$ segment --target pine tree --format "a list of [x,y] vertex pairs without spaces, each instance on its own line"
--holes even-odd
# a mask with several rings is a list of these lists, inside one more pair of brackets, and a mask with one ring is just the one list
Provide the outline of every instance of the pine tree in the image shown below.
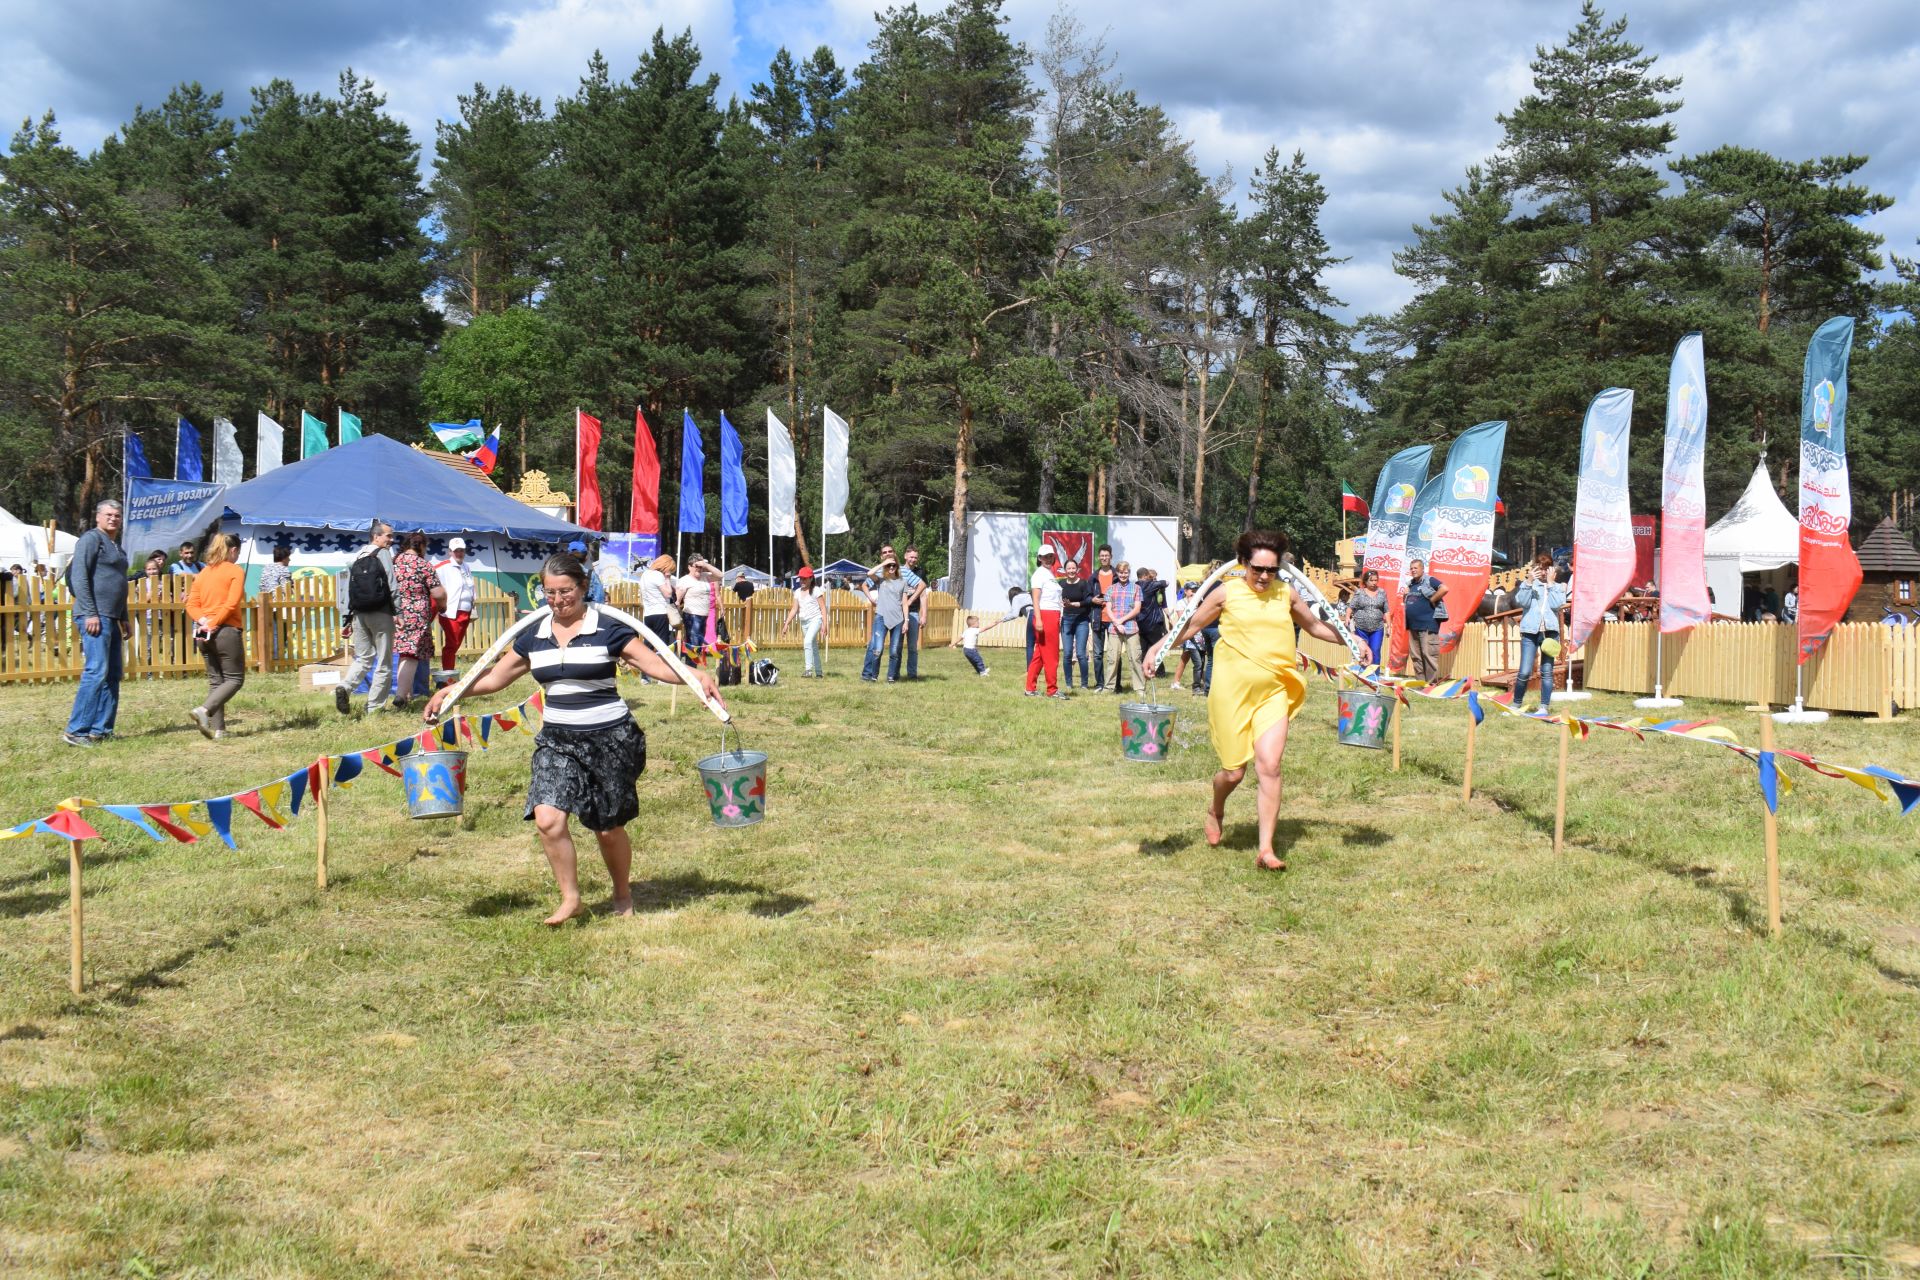
[[[1345,259],[1333,256],[1319,224],[1327,193],[1299,150],[1284,167],[1277,149],[1270,149],[1251,185],[1252,207],[1238,229],[1243,258],[1241,287],[1248,304],[1256,343],[1249,357],[1259,390],[1248,466],[1243,528],[1254,524],[1269,438],[1277,432],[1277,458],[1287,469],[1312,468],[1325,462],[1314,425],[1323,418],[1315,404],[1335,393],[1336,365],[1344,354],[1345,328],[1329,312],[1342,304],[1325,284],[1325,272]],[[1303,416],[1297,419],[1280,417],[1285,408]]]
[[878,458],[873,442],[884,441],[886,502],[894,513],[907,513],[923,492],[947,498],[953,526],[953,590],[964,592],[968,514],[978,489],[993,497],[1001,476],[976,477],[976,453],[1017,451],[1007,425],[1026,410],[1021,390],[1050,376],[1045,360],[1022,349],[1023,314],[1042,297],[1039,269],[1056,231],[1044,195],[1033,187],[1025,154],[1034,95],[1024,73],[1024,52],[1005,35],[998,0],[958,0],[935,16],[897,7],[883,15],[848,118],[846,164],[853,202],[847,268],[842,276],[843,336],[838,384],[855,396],[863,458]]
[[[822,46],[797,69],[788,50],[781,49],[770,64],[768,81],[752,86],[748,111],[760,134],[751,162],[758,201],[746,261],[747,272],[758,282],[757,299],[770,324],[771,397],[784,402],[782,415],[793,436],[799,476],[807,477],[811,435],[803,416],[802,387],[820,388],[819,346],[830,320],[839,246],[838,131],[846,112],[846,80],[829,48]],[[804,513],[812,507],[803,501],[794,532],[803,562],[809,562]]]
[[[559,102],[554,117],[554,264],[551,288],[543,305],[568,355],[569,382],[583,403],[623,416],[640,405],[657,433],[662,458],[677,458],[680,411],[689,407],[711,435],[715,415],[749,389],[742,248],[748,221],[739,159],[722,148],[726,118],[715,103],[718,76],[695,77],[701,57],[688,32],[669,40],[658,30],[629,80],[616,83],[604,59],[596,54],[576,94]],[[663,482],[663,510],[673,511],[677,472],[668,464]],[[572,420],[555,418],[548,432],[571,441]],[[609,472],[619,472],[620,454],[608,449]]]
[[[1511,338],[1501,350],[1504,417],[1511,421],[1501,485],[1516,527],[1563,529],[1570,524],[1582,418],[1590,398],[1605,386],[1663,387],[1672,345],[1688,329],[1707,327],[1709,317],[1698,290],[1711,279],[1701,250],[1711,232],[1710,213],[1696,203],[1670,198],[1655,166],[1673,142],[1676,80],[1654,74],[1655,59],[1625,38],[1626,20],[1608,21],[1593,0],[1585,0],[1579,22],[1561,47],[1540,50],[1532,64],[1535,91],[1499,120],[1506,132],[1496,170],[1506,192],[1529,213],[1511,223],[1509,251],[1536,272],[1542,287],[1523,293]],[[1659,433],[1636,432],[1634,464],[1641,491],[1657,491]],[[1661,401],[1642,395],[1641,408],[1657,408]]]
[[340,77],[338,99],[299,94],[284,80],[256,90],[234,151],[231,193],[235,219],[247,237],[235,273],[246,289],[244,313],[267,370],[263,398],[269,411],[283,420],[303,407],[324,418],[343,405],[367,418],[369,429],[416,421],[418,373],[440,320],[423,302],[432,275],[420,223],[427,209],[417,172],[417,151],[404,125],[383,112],[384,99],[349,70]]
[[428,189],[440,236],[433,257],[449,311],[464,318],[529,304],[544,280],[548,229],[545,199],[551,188],[546,169],[551,153],[550,128],[538,100],[505,87],[491,91],[478,83],[471,94],[458,97],[459,120],[438,123],[435,172]]
[[[1796,163],[1746,148],[1725,146],[1675,163],[1691,195],[1714,213],[1719,232],[1718,254],[1727,341],[1717,365],[1718,381],[1735,392],[1717,401],[1751,421],[1749,443],[1771,453],[1783,491],[1792,484],[1790,467],[1800,410],[1800,372],[1806,343],[1816,325],[1838,313],[1866,320],[1871,313],[1873,289],[1867,274],[1881,270],[1880,237],[1852,221],[1890,208],[1892,200],[1846,179],[1866,164],[1866,157],[1846,156]],[[1749,451],[1740,449],[1731,482],[1745,483]],[[1767,450],[1769,440],[1778,438],[1787,448]]]
[[0,402],[9,406],[12,477],[29,492],[54,493],[54,514],[70,527],[85,527],[92,504],[118,489],[120,415],[185,403],[196,393],[205,351],[220,349],[219,330],[208,326],[203,300],[220,295],[220,283],[173,219],[154,214],[118,191],[112,174],[63,143],[50,115],[18,132],[0,166]]

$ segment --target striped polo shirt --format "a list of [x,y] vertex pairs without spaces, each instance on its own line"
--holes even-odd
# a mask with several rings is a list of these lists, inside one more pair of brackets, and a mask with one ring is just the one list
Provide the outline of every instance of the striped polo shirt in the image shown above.
[[551,615],[514,639],[514,650],[529,662],[531,673],[544,690],[546,724],[571,729],[590,729],[616,725],[630,717],[628,709],[616,686],[616,656],[637,637],[632,628],[589,607],[585,611],[579,633],[564,647],[555,640]]

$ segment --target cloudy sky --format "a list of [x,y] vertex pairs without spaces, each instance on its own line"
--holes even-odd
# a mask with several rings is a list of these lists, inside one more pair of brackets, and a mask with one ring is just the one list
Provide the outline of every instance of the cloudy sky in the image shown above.
[[[1244,181],[1268,146],[1303,149],[1330,191],[1326,223],[1336,251],[1349,257],[1334,280],[1351,313],[1392,308],[1407,295],[1390,262],[1412,225],[1441,208],[1440,193],[1498,144],[1496,117],[1526,93],[1535,45],[1556,43],[1578,18],[1578,0],[1348,0],[1342,5],[1242,0],[1190,0],[1137,8],[1079,5],[1083,25],[1104,35],[1127,84],[1166,107],[1194,142],[1203,165]],[[54,108],[69,142],[90,147],[123,121],[136,103],[156,104],[174,83],[194,79],[226,93],[230,110],[243,111],[247,87],[283,75],[303,89],[329,89],[344,65],[372,78],[430,153],[434,124],[475,81],[510,84],[549,103],[573,89],[593,49],[604,51],[617,74],[628,70],[656,27],[691,28],[726,93],[744,93],[782,43],[801,53],[829,43],[849,68],[861,61],[879,0],[361,0],[314,4],[277,0],[0,0],[0,115],[9,125]],[[1805,0],[1646,0],[1612,6],[1667,74],[1683,76],[1678,151],[1688,154],[1735,142],[1796,159],[1850,151],[1873,157],[1863,179],[1898,203],[1872,222],[1894,251],[1912,255],[1920,230],[1920,26],[1914,0],[1858,0],[1838,8]],[[1057,0],[1007,0],[1012,33],[1036,48]]]

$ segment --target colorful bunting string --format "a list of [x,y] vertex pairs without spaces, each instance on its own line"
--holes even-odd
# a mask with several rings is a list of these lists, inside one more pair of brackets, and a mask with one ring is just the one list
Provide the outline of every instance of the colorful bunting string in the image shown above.
[[412,752],[417,741],[423,751],[478,740],[484,750],[494,724],[509,731],[543,709],[545,703],[538,692],[516,706],[486,715],[456,717],[418,735],[363,750],[321,757],[281,778],[233,794],[192,801],[145,804],[107,804],[80,796],[61,800],[51,814],[0,830],[0,841],[47,834],[71,841],[103,838],[79,812],[91,808],[112,815],[156,841],[167,839],[192,844],[209,835],[217,835],[229,848],[238,848],[231,827],[235,802],[256,815],[270,828],[282,829],[299,816],[307,799],[318,794],[323,786],[346,787],[362,774],[368,761],[399,777],[394,761]]

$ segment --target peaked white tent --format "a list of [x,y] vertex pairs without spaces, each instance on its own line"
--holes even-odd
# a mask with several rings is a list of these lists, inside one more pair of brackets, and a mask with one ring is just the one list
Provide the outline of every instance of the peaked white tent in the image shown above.
[[47,563],[57,568],[63,568],[71,556],[77,542],[76,536],[55,530],[53,547],[49,551],[45,527],[23,523],[0,507],[0,570],[16,562],[28,567],[37,562]]
[[1740,615],[1744,573],[1769,571],[1797,563],[1800,525],[1796,517],[1788,511],[1774,490],[1763,461],[1758,464],[1747,488],[1731,510],[1705,532],[1705,556],[1708,586],[1714,597],[1714,612],[1731,616]]

